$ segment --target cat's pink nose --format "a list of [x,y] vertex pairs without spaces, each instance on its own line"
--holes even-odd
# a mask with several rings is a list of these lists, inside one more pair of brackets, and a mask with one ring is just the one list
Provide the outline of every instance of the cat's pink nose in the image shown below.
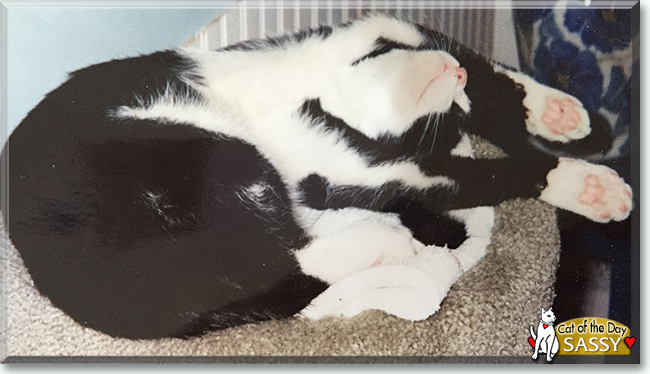
[[459,85],[464,85],[467,81],[467,73],[465,69],[461,67],[455,67],[456,71],[455,73],[458,80],[457,83]]

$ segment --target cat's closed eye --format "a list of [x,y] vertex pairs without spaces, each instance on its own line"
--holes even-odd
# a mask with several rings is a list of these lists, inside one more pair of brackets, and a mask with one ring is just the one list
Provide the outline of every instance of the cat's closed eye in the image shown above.
[[396,49],[409,50],[416,50],[416,48],[405,44],[383,38],[378,38],[376,42],[376,48],[371,52],[357,60],[352,63],[352,67],[356,65],[363,61],[388,53]]

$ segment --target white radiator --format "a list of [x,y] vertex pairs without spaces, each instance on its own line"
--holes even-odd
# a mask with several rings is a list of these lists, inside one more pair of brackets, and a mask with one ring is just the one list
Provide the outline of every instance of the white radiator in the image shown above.
[[450,1],[399,0],[392,1],[370,0],[282,0],[258,1],[239,0],[232,5],[230,9],[221,14],[192,37],[183,45],[212,50],[227,46],[244,40],[269,37],[320,25],[330,25],[343,23],[361,17],[369,12],[380,12],[403,17],[427,27],[438,30],[453,37],[486,56],[492,56],[494,45],[494,26],[496,9],[490,7],[490,1],[482,1],[483,7],[475,9],[452,7]]

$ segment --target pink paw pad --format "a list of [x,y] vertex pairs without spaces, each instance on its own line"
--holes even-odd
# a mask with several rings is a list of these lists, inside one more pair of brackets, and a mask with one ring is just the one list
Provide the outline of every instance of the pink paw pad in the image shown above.
[[[583,191],[579,197],[579,203],[589,206],[595,209],[599,218],[603,220],[610,220],[622,215],[625,216],[629,213],[632,205],[631,199],[632,193],[629,187],[622,189],[618,198],[613,195],[606,197],[607,192],[607,188],[603,186],[603,183],[611,184],[610,180],[608,183],[606,175],[600,177],[595,174],[588,174],[584,179],[585,186]],[[617,173],[612,171],[607,172],[612,177],[612,180],[620,180],[620,183],[624,183]],[[620,200],[617,203],[610,201],[612,198]],[[601,182],[601,178],[605,178]]]
[[569,98],[557,99],[551,98],[547,100],[545,111],[541,119],[544,124],[548,127],[551,132],[558,135],[577,129],[579,123],[581,119],[580,115],[573,100]]
[[[579,201],[583,204],[588,205],[592,205],[597,204],[602,202],[603,197],[605,193],[605,189],[600,182],[598,177],[594,174],[590,174],[585,177],[585,188],[581,195],[580,194]],[[607,218],[606,216],[601,218]]]

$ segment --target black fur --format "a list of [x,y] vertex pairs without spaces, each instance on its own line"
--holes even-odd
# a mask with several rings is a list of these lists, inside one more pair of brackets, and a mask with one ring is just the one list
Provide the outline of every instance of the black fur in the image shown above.
[[353,66],[356,65],[365,60],[376,57],[389,52],[395,49],[412,50],[417,50],[417,47],[410,46],[384,38],[379,38],[376,42],[376,49],[368,54],[360,58],[352,63]]

